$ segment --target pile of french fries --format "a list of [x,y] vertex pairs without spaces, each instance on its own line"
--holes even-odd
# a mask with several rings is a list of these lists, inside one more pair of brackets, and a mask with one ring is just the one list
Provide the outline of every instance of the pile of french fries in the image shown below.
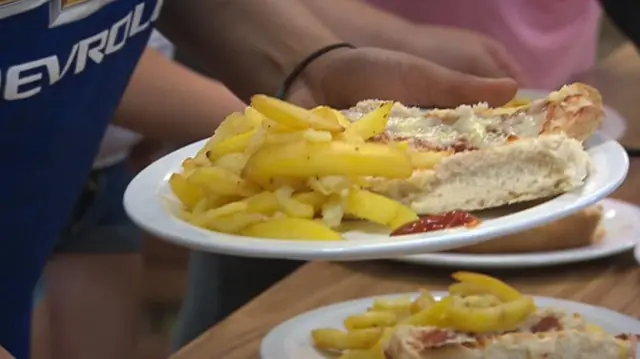
[[457,272],[451,276],[458,281],[449,287],[449,295],[437,301],[427,290],[422,290],[416,299],[410,298],[376,299],[368,311],[348,317],[343,322],[344,329],[317,329],[310,332],[314,346],[321,351],[339,355],[339,359],[385,359],[383,351],[384,346],[399,325],[430,326],[452,329],[463,333],[484,333],[505,332],[516,329],[537,310],[532,297],[522,295],[515,289],[499,280],[482,274],[469,272]]
[[407,143],[379,143],[367,141],[384,132],[393,103],[389,101],[352,124],[340,111],[327,107],[319,107],[309,110],[263,95],[256,95],[243,113],[234,113],[227,117],[196,156],[183,161],[182,172],[173,174],[169,181],[171,189],[183,205],[182,218],[194,225],[216,231],[254,237],[299,240],[341,240],[342,236],[336,229],[345,217],[368,220],[385,226],[392,230],[419,218],[410,208],[395,201],[367,190],[367,178],[407,178],[417,169],[432,168],[444,155],[437,152],[411,152]]
[[531,100],[524,98],[515,98],[510,101],[501,107],[508,108],[514,108],[526,106],[530,104]]

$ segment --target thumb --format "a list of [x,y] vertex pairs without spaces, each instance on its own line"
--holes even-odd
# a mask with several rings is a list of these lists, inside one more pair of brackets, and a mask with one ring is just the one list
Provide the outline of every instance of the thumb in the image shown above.
[[[491,106],[500,106],[511,100],[515,96],[517,89],[517,83],[513,79],[505,78],[498,79],[479,77],[452,70],[430,63],[425,63],[423,71],[427,80],[423,84],[424,89],[422,92],[428,98],[425,98],[431,106],[444,107],[455,107],[461,104],[475,104],[479,102],[486,102]],[[438,69],[431,68],[434,66],[440,67]]]

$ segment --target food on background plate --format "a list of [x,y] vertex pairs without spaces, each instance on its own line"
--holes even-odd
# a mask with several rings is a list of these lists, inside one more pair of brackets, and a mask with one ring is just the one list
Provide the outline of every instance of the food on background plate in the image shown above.
[[216,231],[265,238],[321,240],[342,240],[337,228],[344,219],[363,219],[382,225],[395,234],[407,234],[460,226],[475,227],[480,221],[464,211],[483,209],[560,194],[580,186],[588,174],[590,161],[581,143],[597,128],[602,117],[600,97],[594,89],[581,84],[573,84],[522,107],[489,109],[486,105],[464,106],[449,110],[422,110],[391,102],[367,100],[344,112],[322,106],[309,110],[263,95],[254,96],[246,111],[228,116],[197,155],[184,161],[182,171],[171,176],[169,186],[183,205],[181,217],[193,225]]
[[606,233],[602,225],[603,211],[602,206],[598,204],[553,222],[521,232],[505,236],[468,246],[450,250],[451,252],[477,254],[530,253],[562,250],[581,247],[589,246],[600,242]]
[[586,358],[611,359],[626,359],[635,358],[636,334],[611,335],[596,326],[585,321],[582,316],[557,308],[537,308],[532,297],[520,293],[515,289],[499,280],[479,273],[457,272],[452,277],[458,281],[449,287],[449,293],[445,298],[436,299],[425,289],[415,298],[376,299],[367,312],[352,315],[343,320],[344,329],[330,328],[314,329],[310,335],[316,348],[331,357],[342,359],[462,359],[470,358],[536,359],[548,358],[571,359]]

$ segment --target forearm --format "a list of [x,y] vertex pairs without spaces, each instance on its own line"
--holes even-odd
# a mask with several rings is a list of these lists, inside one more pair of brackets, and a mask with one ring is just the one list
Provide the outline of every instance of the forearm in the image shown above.
[[242,110],[245,106],[240,100],[221,84],[198,74],[174,62],[168,60],[154,50],[146,49],[133,75],[118,109],[114,121],[118,125],[128,128],[149,137],[180,143],[188,142],[204,138],[211,135],[219,123],[231,112]]
[[164,33],[186,50],[195,54],[202,61],[202,65],[244,99],[255,93],[274,93],[283,80],[300,61],[316,50],[340,40],[298,0],[166,0],[159,25]]
[[301,0],[305,5],[336,34],[345,40],[360,46],[371,46],[399,50],[405,50],[404,45],[408,40],[408,34],[414,29],[415,25],[400,17],[368,4],[361,0]]

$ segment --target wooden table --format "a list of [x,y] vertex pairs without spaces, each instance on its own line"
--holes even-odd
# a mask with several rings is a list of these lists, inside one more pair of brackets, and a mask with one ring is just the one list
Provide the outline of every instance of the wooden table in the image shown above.
[[[368,296],[413,291],[422,287],[432,290],[443,290],[452,281],[448,278],[452,270],[423,266],[415,266],[385,261],[367,261],[354,263],[341,263],[315,262],[307,264],[271,288],[171,357],[173,359],[259,359],[259,347],[261,339],[273,327],[286,320],[304,312],[324,305]],[[609,308],[631,316],[640,317],[640,268],[629,252],[618,256],[592,262],[540,269],[498,271],[491,273],[507,281],[525,293],[575,300]],[[621,141],[627,146],[640,148],[640,122],[640,96],[640,60],[633,48],[627,47],[615,53],[597,69],[589,75],[588,81],[600,89],[607,103],[615,108],[629,120],[627,133]],[[614,196],[640,205],[640,158],[632,160],[628,179]]]

